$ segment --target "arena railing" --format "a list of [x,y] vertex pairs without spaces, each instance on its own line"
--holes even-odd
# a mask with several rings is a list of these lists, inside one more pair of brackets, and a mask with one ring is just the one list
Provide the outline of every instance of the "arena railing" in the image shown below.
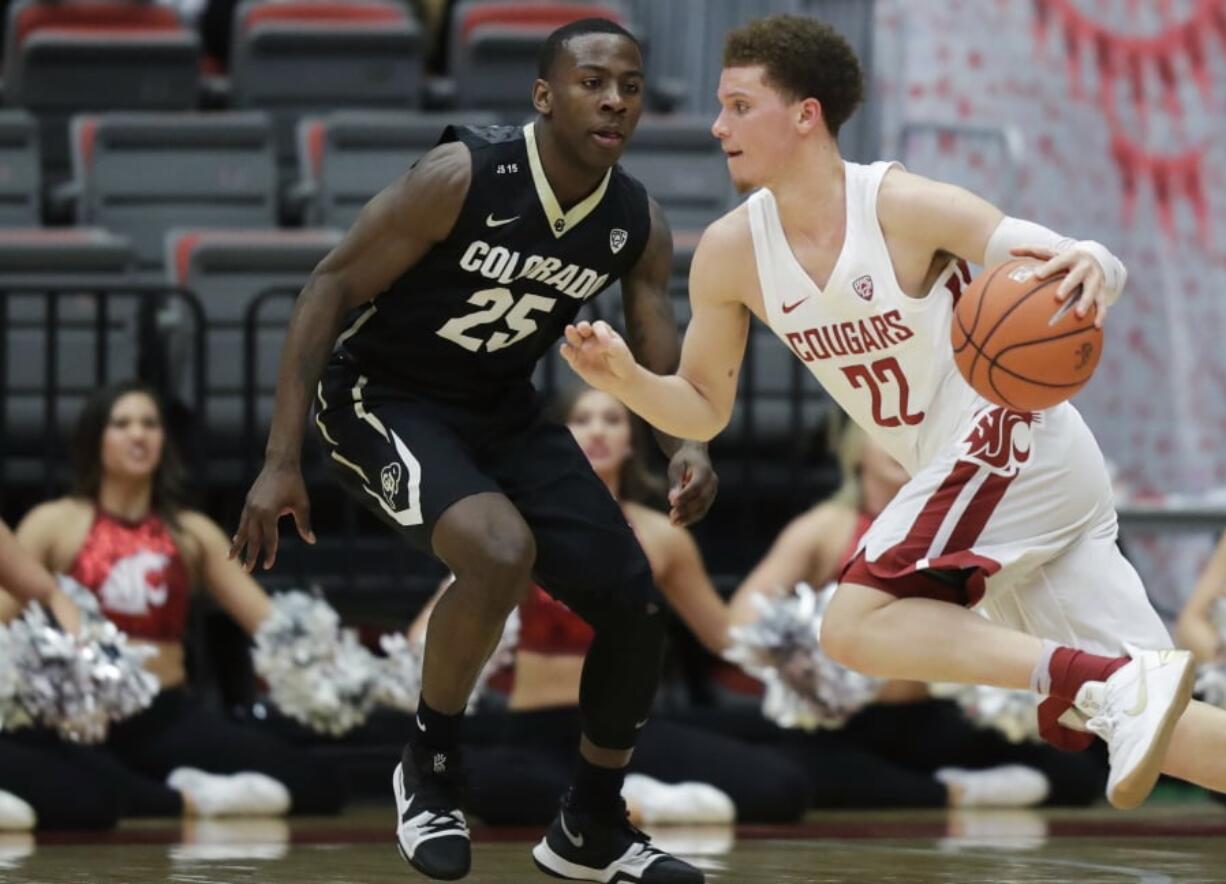
[[[69,397],[86,398],[95,388],[123,379],[113,358],[118,336],[136,348],[129,359],[119,361],[171,403],[178,398],[180,380],[172,370],[166,330],[172,323],[176,334],[187,334],[194,344],[188,374],[196,420],[207,425],[207,403],[205,373],[205,312],[192,291],[159,283],[40,275],[32,278],[8,277],[0,279],[0,434],[0,486],[9,487],[14,456],[33,455],[25,459],[42,467],[35,471],[45,497],[59,492],[58,483],[67,472],[64,439],[69,427],[60,426],[61,402]],[[13,445],[14,432],[9,409],[21,399],[41,401],[43,423],[38,450]],[[23,332],[41,338],[41,373],[33,383],[13,383],[9,353]],[[207,483],[208,462],[204,450],[189,447],[188,465],[196,483]],[[71,333],[77,341],[82,334],[92,343],[92,359],[75,362],[72,350],[65,350],[62,341]],[[62,378],[64,368],[86,369],[87,381],[66,383]],[[29,299],[33,308],[25,318],[13,315],[14,300]],[[185,329],[177,315],[184,309],[191,325]],[[171,432],[183,431],[169,414]],[[28,375],[30,366],[21,366],[18,373]]]

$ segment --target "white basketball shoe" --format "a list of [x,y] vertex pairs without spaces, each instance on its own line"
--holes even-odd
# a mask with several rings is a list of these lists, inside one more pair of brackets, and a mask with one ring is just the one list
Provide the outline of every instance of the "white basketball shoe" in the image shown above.
[[1110,763],[1107,798],[1118,809],[1131,809],[1141,804],[1152,790],[1158,778],[1174,730],[1191,697],[1195,678],[1195,667],[1190,652],[1169,649],[1147,650],[1125,646],[1132,660],[1103,682],[1088,682],[1078,691],[1075,706],[1089,718],[1085,726],[1108,744]]

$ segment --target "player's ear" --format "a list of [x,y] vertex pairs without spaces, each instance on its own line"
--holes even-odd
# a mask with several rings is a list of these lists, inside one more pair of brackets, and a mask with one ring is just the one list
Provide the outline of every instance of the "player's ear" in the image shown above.
[[822,124],[822,106],[816,98],[806,98],[799,103],[796,119],[796,124],[805,135]]
[[546,116],[552,112],[552,92],[551,87],[548,81],[539,78],[534,81],[532,95],[533,106],[538,113]]

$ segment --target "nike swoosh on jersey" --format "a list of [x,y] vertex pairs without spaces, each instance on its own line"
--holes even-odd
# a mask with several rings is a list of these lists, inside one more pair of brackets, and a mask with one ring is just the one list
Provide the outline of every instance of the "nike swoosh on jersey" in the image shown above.
[[486,223],[488,227],[498,227],[518,220],[520,216],[515,216],[504,219],[495,219],[492,213],[487,216]]
[[782,310],[784,314],[788,314],[807,301],[810,298],[807,296],[792,304],[782,304]]

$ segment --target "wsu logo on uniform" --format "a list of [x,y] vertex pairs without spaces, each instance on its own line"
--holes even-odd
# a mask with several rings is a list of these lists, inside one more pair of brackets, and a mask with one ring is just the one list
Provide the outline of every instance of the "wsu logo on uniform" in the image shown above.
[[125,615],[138,616],[147,614],[150,609],[165,606],[168,595],[166,572],[170,557],[164,554],[145,551],[139,551],[117,560],[112,566],[98,593],[102,605],[105,610]]
[[975,425],[963,441],[965,448],[964,459],[981,465],[1002,476],[1014,476],[1032,456],[1032,426],[1041,423],[1042,415],[1035,412],[1018,412],[996,405],[980,413]]

